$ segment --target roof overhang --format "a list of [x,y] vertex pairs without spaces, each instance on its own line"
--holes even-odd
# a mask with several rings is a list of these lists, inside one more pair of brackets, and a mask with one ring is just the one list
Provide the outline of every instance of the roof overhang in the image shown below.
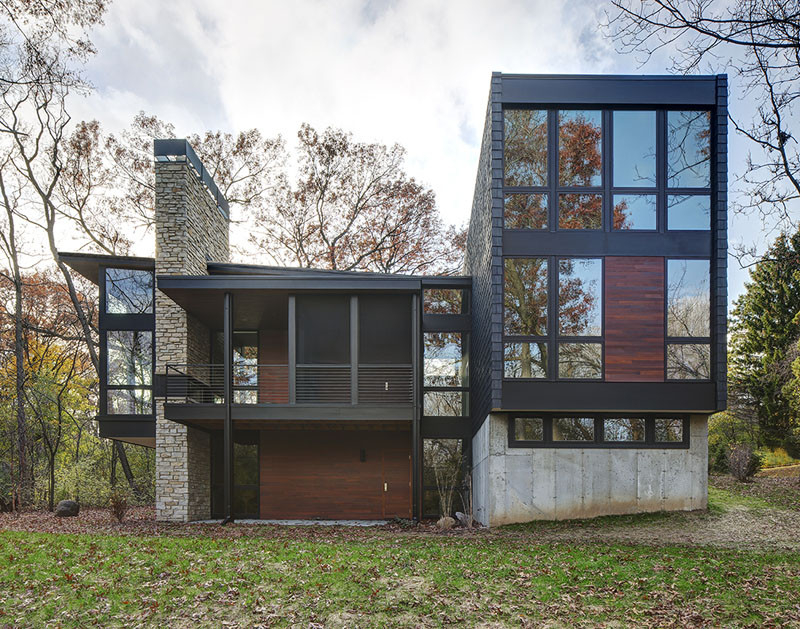
[[59,258],[71,268],[88,280],[97,285],[99,281],[100,267],[108,267],[143,270],[155,270],[155,262],[153,258],[126,256],[114,256],[103,254],[98,254],[67,252],[59,252]]

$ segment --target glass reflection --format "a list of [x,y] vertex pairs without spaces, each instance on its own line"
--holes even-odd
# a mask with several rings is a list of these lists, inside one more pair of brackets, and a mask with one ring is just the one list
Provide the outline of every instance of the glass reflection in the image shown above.
[[657,229],[656,195],[637,195],[614,195],[613,200],[614,205],[613,212],[613,229],[618,230],[653,230]]
[[598,379],[602,377],[602,348],[600,343],[560,343],[558,349],[558,372],[559,378],[572,379]]
[[110,314],[149,314],[153,312],[153,274],[149,271],[127,269],[109,268],[105,273],[106,312]]
[[559,334],[571,336],[601,336],[602,288],[602,260],[598,259],[563,258],[559,260]]
[[462,342],[462,334],[457,332],[433,333],[426,332],[423,337],[424,349],[424,386],[468,386],[468,366]]
[[710,111],[669,111],[667,115],[667,146],[668,186],[674,188],[704,188],[710,186]]
[[558,417],[553,419],[553,441],[594,441],[594,418],[566,417]]
[[601,124],[602,112],[598,110],[559,111],[559,183],[563,186],[584,186],[593,187],[601,185],[601,170],[602,160],[601,143],[602,133]]
[[672,418],[655,418],[655,442],[683,442],[683,420]]
[[544,436],[543,419],[535,417],[516,417],[514,428],[515,439],[519,441],[543,441]]
[[423,396],[423,414],[426,416],[464,416],[468,411],[467,397],[469,393],[458,391],[426,391]]
[[708,337],[710,333],[710,264],[708,260],[668,260],[667,269],[668,290],[667,295],[667,334],[671,337]]
[[504,330],[507,335],[544,336],[547,332],[547,313],[548,281],[547,258],[520,258],[518,259],[506,259],[504,263]]
[[602,194],[573,194],[559,194],[559,229],[602,229]]
[[467,314],[466,301],[464,298],[464,291],[461,289],[449,288],[437,288],[433,289],[425,289],[423,296],[423,309],[425,314]]
[[668,202],[667,227],[671,230],[710,230],[710,195],[669,195]]
[[506,194],[504,205],[504,225],[506,229],[546,229],[548,213],[547,194]]
[[613,111],[613,179],[615,187],[656,187],[656,111]]
[[107,331],[107,385],[148,386],[152,383],[152,331],[118,331]]
[[542,110],[504,110],[504,174],[506,186],[547,186],[547,112]]
[[645,441],[645,420],[640,418],[608,418],[604,420],[604,441],[628,442]]
[[107,410],[109,414],[130,414],[134,415],[151,414],[153,410],[152,405],[152,391],[149,389],[109,389],[107,392]]
[[520,342],[518,343],[505,343],[504,348],[504,378],[534,378],[538,379],[547,378],[547,342]]
[[710,344],[667,344],[667,378],[682,380],[705,380],[710,379]]

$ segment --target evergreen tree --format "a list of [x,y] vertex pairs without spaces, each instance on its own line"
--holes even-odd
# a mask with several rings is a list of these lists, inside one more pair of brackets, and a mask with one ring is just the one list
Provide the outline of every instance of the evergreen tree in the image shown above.
[[729,365],[729,380],[731,392],[732,410],[738,414],[751,415],[757,420],[760,430],[760,439],[765,445],[786,447],[796,451],[800,445],[800,427],[797,421],[800,398],[798,387],[800,368],[798,360],[798,340],[800,336],[800,232],[790,236],[783,234],[776,240],[762,260],[752,269],[745,293],[736,300],[732,314]]

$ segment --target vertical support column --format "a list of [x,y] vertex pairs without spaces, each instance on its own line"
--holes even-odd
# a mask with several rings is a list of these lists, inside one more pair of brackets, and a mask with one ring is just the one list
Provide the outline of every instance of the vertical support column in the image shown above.
[[288,353],[288,381],[289,403],[293,405],[296,404],[296,299],[294,295],[289,295],[288,300],[288,314],[287,331]]
[[223,429],[224,451],[224,518],[222,523],[225,524],[233,521],[232,499],[233,489],[233,442],[232,419],[233,371],[233,298],[231,293],[225,293],[224,300],[223,340],[224,346],[224,384],[225,416]]
[[412,446],[412,517],[415,521],[419,520],[420,514],[420,432],[421,402],[420,383],[423,376],[420,365],[420,351],[421,345],[420,341],[421,331],[419,305],[419,294],[413,294],[412,299],[411,315],[412,319],[412,371],[413,393]]
[[351,374],[350,389],[351,387],[351,404],[355,405],[358,404],[358,366],[359,344],[358,298],[354,295],[350,297],[350,352]]

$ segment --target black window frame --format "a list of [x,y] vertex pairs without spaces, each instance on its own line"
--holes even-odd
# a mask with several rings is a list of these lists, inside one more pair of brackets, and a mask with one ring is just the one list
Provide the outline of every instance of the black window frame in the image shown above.
[[[583,413],[567,412],[563,413],[545,412],[527,412],[508,415],[508,447],[530,449],[536,448],[607,449],[688,449],[690,445],[690,415],[683,413]],[[553,419],[562,417],[592,418],[594,422],[594,441],[554,441],[552,431]],[[645,419],[645,441],[606,441],[604,433],[604,420],[626,418]],[[515,425],[517,418],[543,418],[543,441],[516,440]],[[682,419],[682,441],[660,442],[655,440],[655,419]]]
[[[674,106],[618,105],[606,106],[586,103],[560,106],[515,103],[504,105],[502,118],[503,136],[502,166],[503,179],[502,196],[503,200],[510,194],[546,194],[548,204],[547,227],[541,229],[507,228],[503,212],[503,229],[515,232],[551,232],[584,234],[599,233],[654,233],[679,235],[683,233],[711,233],[715,214],[714,174],[716,165],[714,117],[715,107],[706,105],[680,107]],[[617,111],[653,111],[656,115],[656,185],[644,187],[616,186],[613,180],[613,114]],[[504,123],[506,110],[545,110],[547,114],[547,160],[548,186],[505,186],[505,134]],[[582,186],[570,187],[561,185],[559,178],[559,137],[558,123],[560,111],[601,110],[601,185],[596,187]],[[708,112],[710,119],[710,177],[708,187],[670,187],[668,179],[668,129],[667,116],[672,112],[688,111]],[[602,194],[601,228],[597,229],[572,229],[559,227],[559,196],[567,193]],[[618,230],[613,227],[613,199],[615,195],[634,195],[638,194],[656,195],[656,229],[632,229]],[[708,229],[667,229],[668,196],[704,196],[710,196],[711,210],[710,223]]]
[[[155,319],[157,311],[155,277],[155,271],[148,269],[132,269],[137,271],[148,272],[152,277],[152,313],[106,313],[106,270],[111,269],[125,268],[127,267],[110,264],[99,266],[98,288],[99,292],[98,331],[100,348],[99,359],[99,416],[117,420],[151,420],[155,417],[156,401],[156,346]],[[152,333],[151,354],[151,384],[146,386],[126,385],[108,385],[108,333],[113,331],[140,332],[148,332]],[[150,394],[150,410],[146,413],[109,413],[108,393],[115,390],[148,390]]]
[[[503,357],[507,343],[545,343],[547,347],[547,376],[542,378],[507,378],[503,367],[503,380],[534,382],[605,382],[605,319],[606,301],[605,256],[589,255],[531,255],[527,256],[510,255],[503,256],[502,279],[503,294],[501,303],[505,309],[505,260],[510,259],[521,259],[534,258],[547,260],[547,284],[548,290],[546,335],[506,335],[503,314],[502,339]],[[600,325],[600,334],[596,336],[561,335],[559,324],[559,313],[560,309],[559,298],[560,263],[561,259],[584,259],[599,260],[601,264],[600,274],[602,285],[600,289],[601,300]],[[561,344],[572,344],[599,344],[601,351],[601,372],[598,378],[563,378],[558,375],[559,364],[558,351]]]
[[[704,256],[663,256],[664,296],[664,382],[677,383],[707,383],[713,381],[716,370],[714,347],[714,324],[713,317],[715,293],[712,286],[713,278],[713,260]],[[708,287],[709,293],[709,310],[708,314],[709,336],[705,337],[676,337],[668,335],[669,282],[669,276],[668,269],[670,260],[700,260],[709,263]],[[668,349],[669,345],[705,345],[709,347],[709,377],[704,379],[669,378],[668,357]]]

